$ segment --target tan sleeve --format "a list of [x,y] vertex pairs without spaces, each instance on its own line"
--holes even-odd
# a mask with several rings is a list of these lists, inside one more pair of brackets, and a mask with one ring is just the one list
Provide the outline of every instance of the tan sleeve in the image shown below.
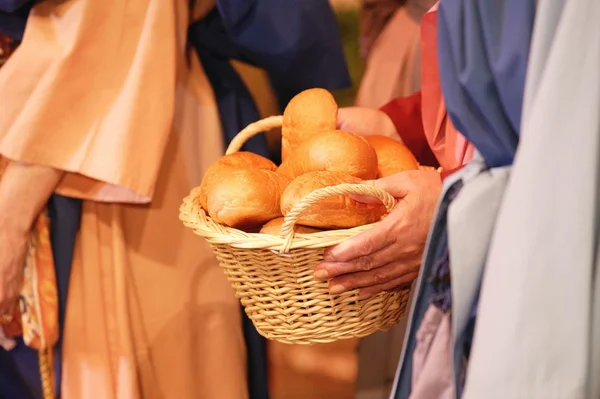
[[40,3],[32,10],[22,44],[0,71],[0,154],[13,160],[50,166],[67,172],[57,191],[62,194],[92,200],[114,202],[149,202],[153,194],[157,175],[171,128],[174,104],[176,55],[175,8],[173,0],[48,0]]

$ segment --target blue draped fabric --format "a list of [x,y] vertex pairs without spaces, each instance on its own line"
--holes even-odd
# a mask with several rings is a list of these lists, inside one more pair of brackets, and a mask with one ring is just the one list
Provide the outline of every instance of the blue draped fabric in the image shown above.
[[[535,0],[441,0],[438,12],[438,52],[441,85],[448,114],[459,131],[473,143],[490,168],[512,165],[519,141],[524,90],[535,14]],[[454,352],[454,367],[459,375],[464,374],[476,322],[477,300],[473,305],[473,315],[464,336],[456,338],[463,346]],[[464,381],[456,381],[459,396],[462,392]]]
[[[441,0],[437,13],[437,23],[438,59],[441,85],[447,112],[456,128],[473,144],[484,159],[488,168],[507,166],[513,163],[519,141],[522,108],[530,45],[535,14],[535,0]],[[408,399],[411,390],[412,354],[415,346],[414,337],[424,310],[424,304],[438,297],[430,283],[426,282],[420,288],[423,298],[415,308],[405,357],[399,373],[398,385],[394,397],[398,399]],[[477,306],[475,301],[471,318],[462,336],[453,338],[455,342],[453,362],[457,397],[461,396],[464,383],[465,369],[468,359],[476,320]],[[428,251],[440,259],[448,251],[447,232],[443,219],[436,221],[444,226],[443,231],[433,231]],[[438,218],[444,219],[446,215],[440,214]]]
[[441,0],[438,12],[438,49],[440,77],[443,94],[449,116],[458,130],[472,142],[490,167],[506,166],[512,164],[518,143],[524,88],[535,10],[535,0]]

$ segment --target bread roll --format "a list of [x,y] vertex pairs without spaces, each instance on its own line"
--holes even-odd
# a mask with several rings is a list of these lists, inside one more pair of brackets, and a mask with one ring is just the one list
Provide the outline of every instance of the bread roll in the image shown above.
[[204,210],[208,212],[206,193],[209,185],[214,181],[219,181],[235,170],[252,169],[261,169],[275,171],[277,167],[273,162],[266,158],[250,152],[236,152],[222,157],[210,166],[205,173],[200,188],[200,203]]
[[[317,202],[301,214],[296,223],[306,226],[330,229],[354,227],[379,221],[386,213],[386,209],[382,204],[374,203],[365,204],[354,200],[347,195],[339,195],[326,198]],[[361,183],[361,179],[345,173],[316,171],[307,173],[298,177],[291,182],[284,191],[281,198],[281,209],[284,216],[307,195],[318,189],[345,183]]]
[[419,165],[415,157],[405,145],[394,139],[379,135],[366,136],[366,138],[376,151],[378,160],[378,178],[385,177],[404,171],[411,170],[417,170]]
[[[264,225],[260,231],[260,233],[274,235],[279,236],[281,232],[283,224],[285,219],[283,217],[279,217],[270,221]],[[320,231],[322,230],[317,229],[296,224],[294,227],[295,232],[301,234],[308,234]]]
[[272,219],[281,216],[280,203],[280,197],[282,192],[288,184],[289,180],[273,171],[261,169],[244,169],[232,171],[227,175],[210,183],[207,188],[207,210],[210,217],[217,223],[244,230],[250,230],[259,226]]
[[366,139],[360,136],[340,130],[322,132],[302,144],[294,150],[278,169],[279,173],[286,175],[292,179],[305,173],[313,171],[319,171],[342,172],[365,180],[376,179],[378,170],[378,162],[376,152]]
[[296,147],[301,143],[322,131],[332,130],[336,129],[337,123],[337,115],[338,107],[333,96],[327,90],[317,88],[306,90],[298,94],[289,102],[284,111],[282,125],[282,160],[286,159],[292,151]]

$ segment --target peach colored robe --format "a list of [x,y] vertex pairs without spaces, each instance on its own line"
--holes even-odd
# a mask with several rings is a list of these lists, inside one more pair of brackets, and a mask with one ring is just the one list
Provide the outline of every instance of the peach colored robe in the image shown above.
[[[14,160],[52,166],[67,172],[56,192],[85,199],[71,278],[64,341],[63,399],[209,398],[240,399],[247,397],[245,352],[239,306],[208,245],[178,222],[178,207],[191,188],[199,184],[204,170],[223,150],[216,104],[198,59],[186,46],[187,27],[192,17],[187,0],[47,0],[36,5],[31,15],[23,43],[0,72],[0,154]],[[209,1],[197,1],[196,19],[213,6]]]
[[421,19],[427,10],[434,4],[435,0],[408,0],[405,5],[399,8],[388,22],[374,43],[367,60],[366,67],[356,98],[356,105],[365,107],[378,108],[395,98],[408,96],[420,90],[421,84],[421,65],[420,42]]

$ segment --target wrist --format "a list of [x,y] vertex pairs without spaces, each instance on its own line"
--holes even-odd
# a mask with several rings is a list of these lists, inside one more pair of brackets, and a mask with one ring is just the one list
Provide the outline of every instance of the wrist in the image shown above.
[[0,179],[0,226],[11,234],[22,235],[28,235],[33,225],[62,176],[63,172],[49,167],[34,165],[28,165],[12,162],[7,167]]
[[27,206],[26,202],[19,205],[17,210],[13,204],[19,200],[9,193],[8,196],[2,188],[2,182],[0,182],[0,224],[1,228],[12,235],[17,235],[19,236],[26,235],[30,232],[37,215],[32,211],[30,206]]

